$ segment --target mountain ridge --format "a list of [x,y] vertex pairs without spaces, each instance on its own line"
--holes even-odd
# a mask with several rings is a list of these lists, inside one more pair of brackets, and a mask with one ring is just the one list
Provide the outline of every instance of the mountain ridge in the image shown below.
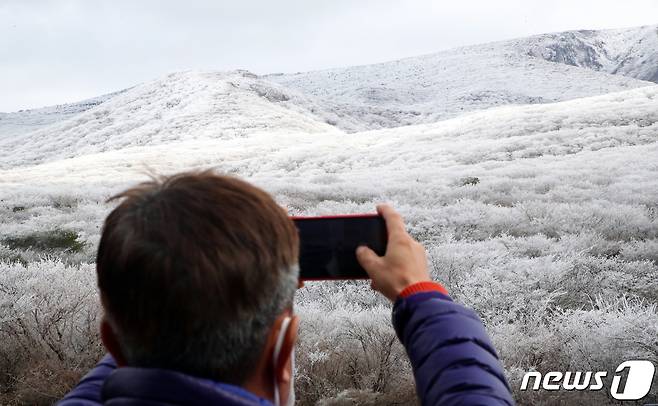
[[658,25],[651,25],[632,28],[603,30],[582,30],[543,34],[510,41],[526,48],[529,55],[549,61],[581,67],[658,83]]
[[[29,165],[133,146],[152,146],[198,139],[222,139],[251,136],[258,133],[288,131],[308,134],[354,133],[438,122],[465,114],[505,105],[543,104],[594,96],[654,85],[653,83],[607,72],[623,69],[639,74],[646,61],[658,56],[658,48],[654,52],[638,51],[637,44],[652,45],[653,25],[634,29],[557,33],[458,48],[433,54],[377,64],[293,74],[258,76],[243,70],[227,72],[179,72],[111,94],[58,108],[44,108],[0,115],[0,168]],[[636,62],[630,62],[625,48],[637,53]],[[556,43],[562,44],[563,54],[550,53]],[[645,38],[629,45],[622,38]]]
[[189,139],[226,139],[270,131],[300,132],[307,134],[339,131],[306,109],[313,104],[293,92],[285,92],[276,85],[261,81],[255,75],[242,71],[230,72],[188,72],[171,74],[157,80],[138,85],[71,117],[20,136],[0,136],[0,168],[37,164],[48,161],[69,158],[79,155],[120,149],[132,146],[148,145],[152,146]]

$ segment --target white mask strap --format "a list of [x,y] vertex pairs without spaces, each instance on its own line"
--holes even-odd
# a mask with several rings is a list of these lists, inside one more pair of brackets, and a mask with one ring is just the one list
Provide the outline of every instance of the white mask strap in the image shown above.
[[[279,395],[279,389],[276,374],[277,365],[284,339],[292,319],[291,317],[287,317],[282,320],[281,326],[275,345],[273,357],[273,365],[275,373],[274,380],[274,402],[275,406],[280,406],[281,402]],[[293,395],[289,392],[289,398]],[[294,353],[291,355],[294,357]],[[292,392],[292,386],[291,389]]]

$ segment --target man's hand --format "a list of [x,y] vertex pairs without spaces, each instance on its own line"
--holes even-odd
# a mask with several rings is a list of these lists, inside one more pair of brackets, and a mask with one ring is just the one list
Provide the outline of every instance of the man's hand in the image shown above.
[[372,281],[371,285],[374,290],[378,291],[392,301],[395,301],[399,294],[407,287],[418,282],[431,281],[428,270],[426,253],[424,247],[410,236],[406,231],[402,217],[390,205],[377,205],[377,211],[385,220],[388,233],[388,241],[385,256],[380,257],[368,247],[362,246],[357,248],[356,255],[359,262],[369,275]]

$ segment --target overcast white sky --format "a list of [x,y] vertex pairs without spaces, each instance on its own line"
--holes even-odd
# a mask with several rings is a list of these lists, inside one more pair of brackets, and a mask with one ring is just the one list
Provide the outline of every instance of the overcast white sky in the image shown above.
[[380,62],[437,51],[457,46],[564,30],[626,27],[658,23],[658,0],[466,0],[450,1],[428,0],[347,0],[315,1],[307,0],[251,1],[243,0],[232,3],[214,0],[0,0],[0,112],[75,101],[121,89],[174,71],[192,69],[215,70],[247,69],[255,73],[292,72]]

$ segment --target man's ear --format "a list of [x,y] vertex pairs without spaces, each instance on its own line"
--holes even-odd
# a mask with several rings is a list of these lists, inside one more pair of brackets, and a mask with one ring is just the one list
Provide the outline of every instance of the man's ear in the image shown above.
[[126,366],[125,358],[120,348],[117,336],[115,332],[106,318],[107,317],[103,315],[100,326],[100,330],[101,340],[108,351],[116,361],[118,367]]

